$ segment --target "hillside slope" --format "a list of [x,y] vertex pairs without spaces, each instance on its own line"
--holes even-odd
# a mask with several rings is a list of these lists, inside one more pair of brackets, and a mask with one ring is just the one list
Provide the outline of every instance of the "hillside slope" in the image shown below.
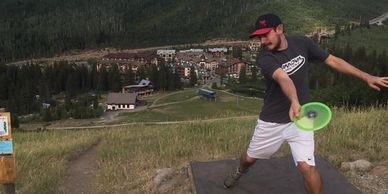
[[196,42],[217,38],[246,39],[248,34],[252,30],[255,19],[260,13],[269,12],[274,12],[281,16],[286,24],[286,28],[289,33],[306,33],[317,27],[330,26],[350,20],[358,21],[360,17],[369,18],[377,16],[388,10],[388,5],[385,0],[375,0],[373,4],[366,0],[344,0],[340,1],[332,0],[313,1],[309,0],[258,0],[180,0],[114,0],[110,1],[96,0],[38,0],[1,0],[0,5],[0,61],[9,61],[17,59],[44,56],[50,56],[67,50],[74,49],[96,48],[109,46],[125,48]]

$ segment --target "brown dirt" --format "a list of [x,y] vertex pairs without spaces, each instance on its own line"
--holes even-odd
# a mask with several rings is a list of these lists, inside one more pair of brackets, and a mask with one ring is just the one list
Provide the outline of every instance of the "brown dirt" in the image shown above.
[[97,151],[99,146],[100,145],[96,143],[83,152],[78,156],[71,160],[68,165],[65,176],[63,185],[59,189],[58,194],[74,194],[76,193],[81,194],[95,194],[99,193],[96,186],[96,173],[98,169],[97,160]]

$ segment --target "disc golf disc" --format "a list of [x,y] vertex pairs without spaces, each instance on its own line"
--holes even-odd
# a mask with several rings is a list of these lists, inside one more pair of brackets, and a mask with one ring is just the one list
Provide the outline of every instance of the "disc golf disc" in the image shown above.
[[332,117],[332,113],[329,107],[322,103],[316,102],[309,102],[311,103],[304,104],[301,108],[301,116],[296,118],[294,121],[295,124],[299,129],[307,131],[315,131],[320,129],[326,126],[330,121]]

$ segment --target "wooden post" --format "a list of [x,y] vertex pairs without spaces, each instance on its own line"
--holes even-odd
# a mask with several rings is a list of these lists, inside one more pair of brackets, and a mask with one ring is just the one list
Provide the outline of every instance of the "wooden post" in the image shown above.
[[11,133],[11,116],[9,112],[1,112],[0,115],[0,184],[3,184],[3,192],[6,194],[15,194],[16,169],[16,164],[15,159],[13,155],[13,145]]

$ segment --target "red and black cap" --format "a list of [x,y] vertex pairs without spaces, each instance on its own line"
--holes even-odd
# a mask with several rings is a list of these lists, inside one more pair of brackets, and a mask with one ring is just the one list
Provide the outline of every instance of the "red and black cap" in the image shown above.
[[255,29],[256,29],[250,36],[250,38],[263,35],[269,32],[274,28],[281,24],[283,24],[282,23],[279,17],[273,14],[269,13],[270,14],[266,14],[259,16],[255,24]]

